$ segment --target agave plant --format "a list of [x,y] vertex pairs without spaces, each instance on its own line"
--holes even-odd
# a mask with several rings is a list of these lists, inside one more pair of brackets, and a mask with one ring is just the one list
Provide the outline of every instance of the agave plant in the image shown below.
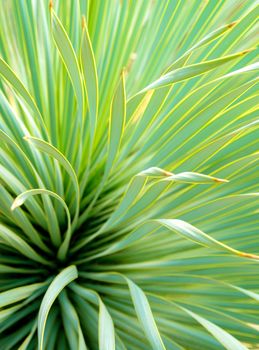
[[1,0],[0,73],[1,77],[0,154],[0,264],[1,281],[0,304],[0,349],[78,350],[91,349],[109,350],[140,349],[201,350],[225,349],[232,350],[258,349],[259,287],[258,244],[258,124],[256,112],[257,52],[255,48],[257,8],[254,0],[201,1],[93,0],[48,2],[44,0]]

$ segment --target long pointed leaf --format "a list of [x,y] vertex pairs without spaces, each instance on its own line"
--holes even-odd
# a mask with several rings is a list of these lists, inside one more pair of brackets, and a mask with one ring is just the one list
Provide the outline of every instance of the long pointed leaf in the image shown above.
[[43,350],[43,341],[45,328],[47,319],[50,309],[53,304],[55,300],[63,289],[71,282],[77,278],[78,276],[77,268],[74,266],[69,266],[60,272],[54,279],[49,286],[42,300],[39,312],[38,321],[38,349]]

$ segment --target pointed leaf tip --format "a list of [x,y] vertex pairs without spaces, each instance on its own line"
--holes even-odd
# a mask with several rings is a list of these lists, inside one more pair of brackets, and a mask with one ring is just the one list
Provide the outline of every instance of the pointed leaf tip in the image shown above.
[[228,28],[231,28],[235,26],[239,21],[234,21],[228,25]]
[[238,255],[241,257],[250,258],[250,259],[259,260],[259,256],[258,255],[242,252],[241,251]]
[[26,135],[22,138],[27,141],[30,139],[30,135]]
[[254,47],[252,48],[250,48],[245,50],[241,52],[240,51],[240,55],[245,55],[255,50],[257,48]]
[[12,211],[21,206],[24,202],[23,200],[17,197],[13,202],[12,207],[11,205],[11,209]]
[[17,207],[17,205],[15,203],[14,201],[11,207],[11,211],[15,210]]
[[16,207],[14,203],[13,203],[11,207],[11,211],[15,210]]
[[137,175],[139,176],[156,177],[168,177],[173,176],[173,173],[170,172],[166,170],[156,167],[151,167],[149,168],[144,170]]
[[82,29],[86,28],[86,19],[84,15],[82,17]]
[[212,179],[217,183],[227,183],[230,181],[226,179],[217,178]]
[[171,180],[179,182],[195,184],[200,184],[221,183],[225,183],[229,182],[228,180],[224,179],[218,178],[211,176],[199,173],[193,172],[182,172],[184,173],[174,174],[168,178],[166,179],[170,181]]

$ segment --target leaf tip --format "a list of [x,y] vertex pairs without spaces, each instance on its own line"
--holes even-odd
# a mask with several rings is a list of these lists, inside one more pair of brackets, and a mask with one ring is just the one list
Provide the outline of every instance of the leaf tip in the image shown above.
[[30,137],[30,135],[25,135],[23,138],[24,140],[29,141]]
[[20,207],[23,203],[23,201],[17,198],[13,201],[13,203],[11,207],[11,211],[13,211],[18,207]]
[[227,183],[230,181],[226,179],[214,178],[214,181],[217,183]]
[[14,201],[13,203],[10,209],[12,210],[10,211],[13,211],[18,207],[14,204],[16,203]]
[[49,3],[49,10],[51,11],[53,8],[53,0],[50,0]]
[[228,25],[228,28],[231,28],[235,26],[239,21],[234,21]]
[[82,23],[82,29],[84,30],[86,27],[86,19],[84,15],[83,14],[82,19],[81,25]]
[[120,77],[124,82],[125,76],[125,75],[127,71],[125,67],[123,67],[121,71]]
[[136,52],[132,52],[129,58],[129,60],[125,68],[125,73],[129,74],[127,73],[129,73],[131,69],[133,64],[135,61],[137,57],[137,53]]
[[255,48],[249,48],[251,49],[247,49],[241,52],[240,53],[241,56],[245,55],[255,50]]
[[259,260],[259,256],[257,255],[243,252],[239,252],[238,256],[239,255],[241,257],[249,258],[252,259]]

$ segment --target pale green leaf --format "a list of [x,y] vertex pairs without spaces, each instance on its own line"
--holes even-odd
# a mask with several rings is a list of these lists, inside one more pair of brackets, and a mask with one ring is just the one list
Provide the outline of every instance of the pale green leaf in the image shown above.
[[225,183],[229,181],[227,180],[218,178],[203,174],[192,172],[182,172],[184,173],[174,174],[170,176],[165,180],[169,181],[173,181],[186,183],[197,184],[206,184],[221,183]]
[[65,30],[63,26],[58,18],[55,13],[51,6],[51,18],[53,38],[68,72],[76,95],[80,117],[81,118],[83,117],[84,109],[84,101],[83,86],[79,66],[73,47]]
[[34,112],[38,119],[43,131],[45,132],[45,135],[47,135],[46,127],[42,116],[35,102],[32,97],[23,84],[13,71],[5,61],[0,57],[0,73],[7,81],[23,98],[30,107]]
[[242,344],[235,338],[229,333],[224,330],[215,324],[202,317],[191,311],[185,308],[181,307],[181,308],[191,316],[205,328],[228,350],[248,350],[248,348]]
[[36,148],[45,153],[56,159],[65,169],[70,176],[74,186],[76,195],[76,206],[75,219],[76,221],[79,211],[80,197],[78,180],[74,170],[72,166],[63,154],[56,148],[50,144],[40,139],[34,137],[28,136],[24,136],[25,140],[29,142],[35,146]]
[[59,201],[65,210],[67,217],[68,225],[64,240],[63,241],[59,248],[58,253],[58,258],[62,260],[64,260],[66,256],[69,247],[69,243],[71,238],[71,219],[70,212],[65,202],[59,195],[54,192],[44,189],[33,189],[24,192],[17,196],[14,201],[11,208],[13,210],[18,207],[19,207],[24,204],[25,201],[29,198],[33,196],[41,194],[42,195],[47,195],[53,197]]
[[165,177],[169,177],[173,175],[174,174],[170,172],[160,168],[156,167],[152,167],[145,170],[144,170],[137,175],[139,176],[156,177],[160,178],[160,177],[164,178]]
[[89,35],[87,26],[83,18],[83,29],[81,49],[81,57],[82,67],[85,84],[86,91],[87,95],[89,112],[90,124],[90,128],[91,140],[93,141],[94,136],[95,132],[98,113],[98,81],[96,65],[93,51],[90,37]]
[[14,288],[0,293],[0,307],[6,306],[10,304],[15,303],[28,297],[34,292],[38,290],[42,287],[45,286],[45,283],[35,283],[33,284],[27,285],[20,287]]
[[147,298],[142,290],[134,283],[130,279],[126,278],[130,291],[133,303],[139,320],[143,328],[147,338],[153,350],[166,350],[162,340],[156,325],[150,306],[148,302]]
[[63,290],[59,296],[59,300],[61,308],[63,320],[64,327],[66,332],[67,339],[72,349],[84,350],[88,349],[87,348],[83,334],[78,316],[76,311],[73,305],[69,299],[67,295],[66,290]]
[[253,259],[258,259],[259,261],[259,256],[252,254],[248,254],[237,250],[232,248],[227,245],[220,242],[211,237],[195,227],[188,223],[182,220],[176,219],[157,219],[156,222],[181,235],[190,240],[194,241],[194,242],[211,248],[218,249],[232,253],[239,256],[246,257]]
[[193,51],[206,45],[218,38],[234,27],[236,24],[236,22],[234,22],[225,25],[211,32],[203,38],[196,44],[189,49],[166,70],[165,73],[168,73],[170,70],[179,68],[184,65],[185,61],[189,58]]
[[160,88],[174,83],[186,80],[205,73],[211,71],[209,70],[215,69],[223,64],[231,61],[231,60],[240,58],[249,51],[244,51],[238,53],[221,58],[188,66],[171,71],[166,74],[146,87],[137,94],[143,93],[149,90],[154,89]]
[[22,254],[28,258],[41,263],[45,265],[50,265],[50,262],[40,255],[25,241],[18,235],[12,231],[8,228],[1,224],[0,225],[0,237],[3,241],[4,243],[9,245]]
[[43,350],[43,341],[45,328],[48,315],[52,305],[60,293],[67,285],[78,277],[77,267],[71,265],[60,272],[54,279],[49,286],[42,300],[39,312],[38,321],[38,349]]
[[99,301],[99,348],[105,350],[115,350],[115,335],[113,323],[111,317],[101,299]]
[[124,72],[122,72],[121,78],[118,86],[114,95],[111,107],[109,123],[108,149],[108,154],[106,164],[105,173],[105,177],[107,173],[108,174],[112,167],[120,146],[121,141],[123,134],[125,124],[126,112],[125,88],[124,76]]

